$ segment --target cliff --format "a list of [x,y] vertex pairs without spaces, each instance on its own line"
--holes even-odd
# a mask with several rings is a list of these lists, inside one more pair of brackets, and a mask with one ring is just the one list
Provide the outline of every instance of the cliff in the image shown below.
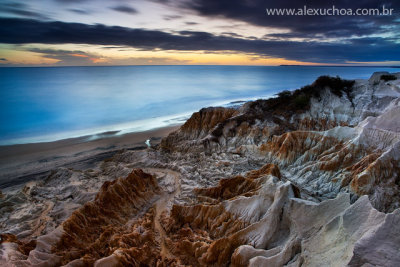
[[207,108],[195,113],[180,129],[166,137],[156,149],[121,151],[92,170],[80,171],[60,168],[42,182],[27,184],[23,190],[2,196],[0,209],[2,231],[0,264],[7,266],[282,266],[396,266],[400,264],[399,248],[400,213],[400,73],[392,74],[398,78],[387,81],[381,78],[383,73],[376,73],[368,80],[345,81],[339,78],[320,77],[312,84],[291,92],[286,91],[271,99],[248,102],[239,108]]

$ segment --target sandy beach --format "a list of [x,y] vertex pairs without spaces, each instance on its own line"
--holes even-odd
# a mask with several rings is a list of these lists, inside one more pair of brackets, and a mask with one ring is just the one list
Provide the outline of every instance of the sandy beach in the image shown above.
[[65,167],[77,169],[86,169],[91,168],[96,165],[99,161],[112,157],[114,153],[123,149],[130,150],[146,148],[145,141],[150,138],[152,145],[157,145],[163,137],[167,136],[171,132],[179,128],[179,126],[171,126],[142,132],[138,132],[119,135],[115,132],[107,132],[102,134],[68,139],[52,142],[38,143],[4,146],[0,146],[0,187],[3,191],[9,188],[22,185],[30,181],[44,178],[54,169],[60,167]]

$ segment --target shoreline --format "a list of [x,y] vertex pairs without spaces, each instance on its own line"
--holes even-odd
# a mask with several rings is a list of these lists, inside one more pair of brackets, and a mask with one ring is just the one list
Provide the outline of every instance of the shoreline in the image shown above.
[[88,169],[95,166],[99,162],[111,157],[117,152],[123,149],[146,149],[145,141],[151,138],[151,145],[157,145],[161,139],[179,128],[183,124],[169,126],[146,131],[128,133],[120,135],[110,135],[109,132],[100,134],[98,138],[94,139],[92,135],[66,139],[50,142],[9,145],[5,146],[0,146],[0,189],[5,190],[20,186],[28,182],[46,177],[54,168],[65,167],[77,169]]

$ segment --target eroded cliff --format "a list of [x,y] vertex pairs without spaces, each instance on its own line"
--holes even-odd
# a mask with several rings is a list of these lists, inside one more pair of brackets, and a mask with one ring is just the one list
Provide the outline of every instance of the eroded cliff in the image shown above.
[[381,79],[382,73],[376,73],[368,80],[345,81],[338,78],[321,77],[311,85],[292,92],[282,92],[276,98],[249,102],[238,108],[207,108],[195,113],[181,128],[164,139],[156,149],[122,151],[93,170],[80,171],[68,169],[58,169],[43,182],[27,184],[24,189],[2,196],[1,203],[2,220],[1,253],[0,264],[14,266],[279,266],[399,266],[400,228],[400,73],[395,74],[397,79],[386,81]]

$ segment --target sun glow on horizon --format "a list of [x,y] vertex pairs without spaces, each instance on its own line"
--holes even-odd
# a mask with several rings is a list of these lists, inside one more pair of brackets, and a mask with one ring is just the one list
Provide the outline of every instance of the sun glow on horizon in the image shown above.
[[[335,64],[309,62],[290,60],[283,58],[268,57],[250,53],[243,53],[235,51],[199,51],[165,50],[142,50],[124,46],[105,46],[81,44],[59,44],[55,45],[35,44],[16,45],[0,44],[0,66],[85,66],[116,65],[248,65],[261,66],[266,65],[270,66],[289,65],[327,66]],[[400,65],[399,61],[371,62],[365,62],[347,61],[344,63],[334,65],[353,66],[368,66],[372,65],[379,66]]]
[[29,44],[27,45],[0,45],[0,58],[6,59],[0,64],[4,66],[20,66],[24,65],[41,66],[85,66],[108,65],[272,65],[295,65],[299,64],[304,65],[324,65],[315,63],[260,56],[256,54],[249,54],[232,51],[176,51],[156,50],[148,51],[140,50],[129,47],[111,47],[84,45],[75,45],[69,44],[55,45]]

